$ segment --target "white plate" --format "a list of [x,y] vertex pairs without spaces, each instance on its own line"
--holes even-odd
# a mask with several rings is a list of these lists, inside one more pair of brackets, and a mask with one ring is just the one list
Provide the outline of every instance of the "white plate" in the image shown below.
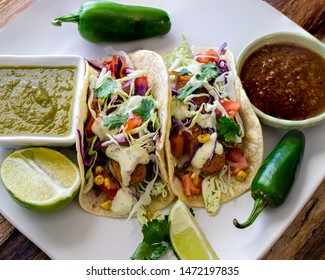
[[[182,33],[188,38],[189,43],[198,46],[219,46],[225,41],[236,56],[247,43],[259,36],[276,31],[291,31],[304,32],[301,28],[261,0],[242,1],[238,0],[177,0],[138,1],[123,1],[127,3],[149,5],[163,8],[169,12],[172,20],[172,32],[162,38],[156,38],[121,44],[111,44],[114,48],[129,51],[144,48],[162,52],[170,51],[182,41]],[[235,216],[240,222],[247,218],[252,208],[253,201],[248,192],[240,197],[222,206],[218,215],[214,217],[208,217],[203,209],[195,209],[196,217],[203,230],[217,253],[221,259],[259,259],[279,237],[302,208],[325,176],[325,150],[323,146],[325,135],[325,125],[305,129],[306,141],[305,155],[300,174],[286,203],[278,209],[266,209],[250,228],[241,230],[234,227],[232,221]],[[112,219],[94,216],[83,211],[76,201],[60,211],[53,213],[41,214],[32,212],[21,207],[12,201],[2,186],[0,186],[0,211],[9,221],[53,259],[128,259],[142,239],[141,228],[135,219],[127,222],[122,219]],[[92,58],[104,56],[104,48],[108,44],[95,44],[87,42],[80,37],[75,24],[68,23],[59,28],[52,26],[49,20],[70,12],[77,11],[82,1],[45,0],[37,2],[4,27],[0,32],[0,54],[74,54]],[[266,156],[278,142],[284,131],[263,127]],[[0,162],[9,153],[10,149],[0,149]],[[74,158],[76,152],[64,150]]]

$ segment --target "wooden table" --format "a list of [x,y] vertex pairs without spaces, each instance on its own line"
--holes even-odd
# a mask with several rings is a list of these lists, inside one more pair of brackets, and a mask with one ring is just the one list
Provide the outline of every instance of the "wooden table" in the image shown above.
[[[265,255],[262,259],[269,260],[296,259],[302,259],[325,260],[325,236],[324,232],[325,226],[325,179],[299,214],[285,232]],[[292,20],[321,41],[325,42],[325,0],[267,0],[265,1],[287,16]],[[0,214],[0,259],[29,260],[35,259],[42,260],[50,258],[15,228]],[[34,0],[0,0],[0,28],[31,4]]]

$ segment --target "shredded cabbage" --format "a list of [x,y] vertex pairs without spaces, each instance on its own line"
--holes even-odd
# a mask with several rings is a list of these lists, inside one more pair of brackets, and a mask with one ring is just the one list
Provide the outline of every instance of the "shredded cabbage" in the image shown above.
[[193,61],[191,53],[191,50],[187,43],[187,39],[183,36],[183,41],[181,45],[177,47],[169,54],[164,57],[164,60],[167,67],[169,71],[172,71],[180,67],[185,66],[191,65]]
[[[153,187],[151,191],[151,196],[158,197],[156,196],[161,196],[164,198],[166,198],[168,194],[167,187],[166,183],[161,179],[155,181]],[[143,182],[136,184],[137,192],[139,195],[140,196],[145,192],[147,184],[150,182],[146,180]]]
[[[219,175],[215,175],[209,176],[204,179],[202,183],[202,194],[204,201],[206,211],[210,215],[215,215],[220,206],[220,202],[222,193],[229,193],[233,197],[235,196],[230,179],[228,170],[228,167],[225,165]],[[225,178],[223,177],[227,177],[227,181]]]
[[[149,214],[144,205],[141,205],[139,209],[138,208],[137,216],[137,220],[141,223],[139,224],[144,225],[148,223],[148,221],[155,219],[159,220],[163,220],[164,218],[159,211],[154,212]],[[153,215],[150,215],[151,214]]]

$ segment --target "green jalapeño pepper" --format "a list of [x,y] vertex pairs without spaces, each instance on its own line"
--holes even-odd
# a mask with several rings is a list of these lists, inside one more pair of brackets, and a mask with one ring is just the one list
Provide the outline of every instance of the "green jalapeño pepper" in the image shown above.
[[294,182],[296,176],[299,171],[301,161],[303,157],[305,145],[305,136],[301,131],[295,130],[291,130],[284,135],[278,144],[261,165],[251,184],[251,195],[255,201],[253,209],[246,222],[240,224],[235,218],[233,221],[234,225],[239,228],[245,228],[252,224],[264,208],[276,208],[283,204],[289,193]]
[[125,5],[106,1],[90,1],[84,3],[80,8],[79,12],[72,13],[53,19],[52,24],[56,26],[61,26],[62,22],[77,22],[80,35],[85,39],[92,42],[107,42],[128,41],[156,36],[165,34],[169,32],[171,28],[171,24],[169,16],[165,11],[160,9],[149,7]]

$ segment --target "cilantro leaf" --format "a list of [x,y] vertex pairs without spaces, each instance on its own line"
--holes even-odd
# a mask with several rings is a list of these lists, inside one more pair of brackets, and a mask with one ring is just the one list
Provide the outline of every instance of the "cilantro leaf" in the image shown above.
[[135,252],[132,254],[131,259],[134,260],[150,260],[153,256],[153,249],[152,251],[151,245],[143,241],[138,246]]
[[165,253],[169,248],[169,246],[164,245],[161,243],[149,244],[144,241],[142,241],[138,246],[136,250],[131,257],[132,260],[155,260],[157,259]]
[[202,86],[204,82],[204,78],[199,75],[197,75],[196,78],[199,81],[194,85],[193,85],[190,83],[188,83],[183,87],[178,90],[178,94],[177,98],[182,101],[196,90]]
[[142,99],[140,107],[137,108],[132,111],[132,112],[136,114],[142,119],[145,121],[147,121],[151,116],[151,112],[154,108],[154,103],[152,99],[145,98],[143,99]]
[[147,242],[148,243],[158,243],[164,241],[165,237],[168,236],[169,232],[169,225],[168,221],[164,219],[164,220],[153,219],[146,224],[148,225],[144,225],[142,229],[143,237],[144,235],[143,241]]
[[115,115],[111,115],[107,117],[104,118],[103,123],[104,126],[108,127],[109,130],[113,130],[119,128],[128,120],[129,116],[129,114],[121,115],[123,114],[117,114]]
[[233,120],[225,116],[222,116],[217,124],[216,130],[217,129],[218,136],[221,140],[226,142],[230,142],[234,141],[237,135],[239,136],[240,130],[240,126]]
[[164,220],[155,219],[148,221],[147,225],[143,225],[142,230],[143,236],[143,240],[138,246],[136,250],[131,257],[131,259],[142,260],[153,260],[157,259],[162,255],[170,248],[169,233],[169,222],[166,216]]
[[112,93],[114,93],[114,91],[117,86],[117,85],[116,81],[110,78],[108,78],[100,87],[96,88],[94,88],[94,92],[95,92],[97,98],[106,98]]
[[[178,94],[177,98],[182,101],[196,90],[201,87],[202,87],[205,81],[206,80],[210,80],[215,78],[220,75],[220,70],[214,63],[210,62],[201,66],[201,75],[196,75],[196,80],[198,81],[194,86],[190,83],[188,83],[183,87],[178,90]],[[187,69],[183,69],[179,74],[183,75],[186,74],[190,73]]]
[[209,62],[206,64],[202,65],[201,70],[203,76],[208,80],[213,79],[220,75],[220,69],[214,63],[210,62]]

